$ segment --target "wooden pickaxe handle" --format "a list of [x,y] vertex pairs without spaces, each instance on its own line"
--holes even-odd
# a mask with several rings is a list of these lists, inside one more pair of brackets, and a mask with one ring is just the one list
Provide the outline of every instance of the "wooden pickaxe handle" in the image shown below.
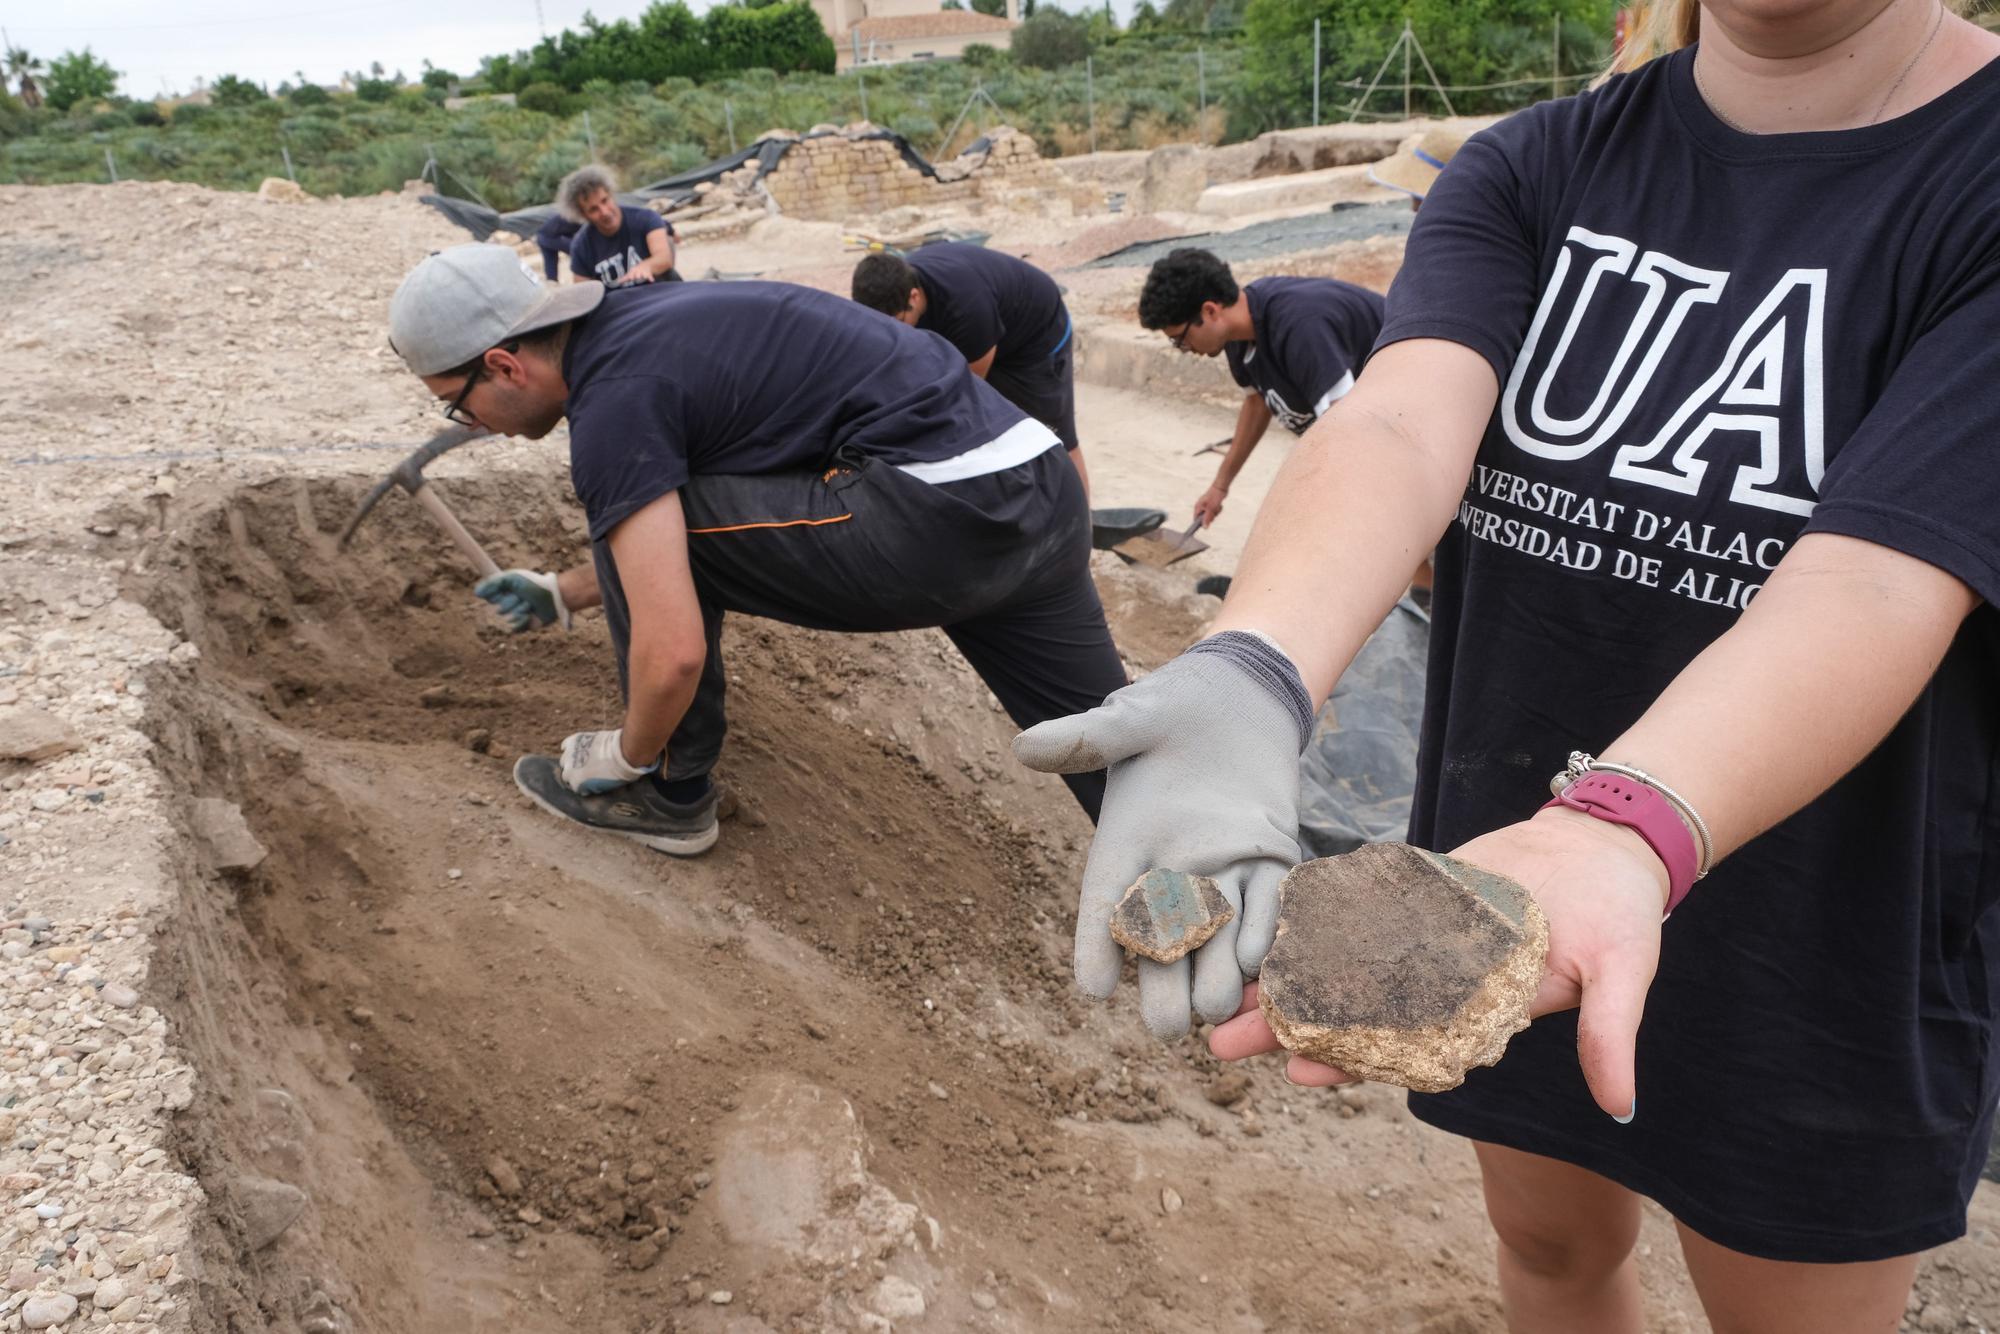
[[500,567],[491,559],[477,540],[457,519],[431,484],[425,482],[409,493],[424,507],[477,569],[482,579],[500,573]]

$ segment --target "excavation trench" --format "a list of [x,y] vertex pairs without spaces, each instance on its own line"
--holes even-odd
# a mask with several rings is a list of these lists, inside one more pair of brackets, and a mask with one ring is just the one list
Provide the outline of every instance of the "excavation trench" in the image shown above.
[[[346,553],[332,544],[363,488],[358,481],[286,479],[188,498],[126,591],[202,650],[193,672],[162,673],[145,721],[186,826],[230,803],[268,855],[247,870],[189,857],[180,912],[162,930],[153,989],[200,1080],[180,1146],[211,1200],[195,1327],[238,1334],[846,1331],[918,1328],[1034,1331],[1337,1328],[1470,1331],[1463,1298],[1411,1288],[1390,1263],[1430,1216],[1346,1235],[1325,1227],[1326,1185],[1294,1192],[1283,1180],[1316,1155],[1337,1175],[1358,1125],[1377,1153],[1408,1153],[1388,1095],[1273,1127],[1256,1113],[1287,1114],[1275,1074],[1225,1076],[1197,1043],[1155,1044],[1123,1010],[1080,1001],[1069,978],[1069,910],[1089,829],[1057,782],[1020,771],[1004,753],[1011,725],[940,635],[834,636],[743,620],[727,631],[733,728],[721,775],[740,800],[712,854],[684,862],[562,824],[518,797],[511,761],[617,715],[615,675],[601,622],[588,616],[572,634],[507,635],[471,595],[459,559],[415,506],[392,496]],[[558,480],[524,472],[443,483],[465,523],[505,562],[548,568],[581,549],[579,511]],[[1141,666],[1176,650],[1214,604],[1114,566],[1099,573],[1116,632]]]
[[[153,612],[203,650],[196,674],[155,701],[150,721],[162,765],[184,795],[232,801],[270,855],[253,870],[206,874],[165,950],[173,1015],[206,1085],[186,1124],[188,1150],[224,1216],[207,1304],[226,1329],[555,1330],[868,1326],[867,1313],[921,1291],[938,1326],[1003,1315],[966,1305],[970,1290],[1011,1302],[1034,1269],[949,1276],[951,1234],[1019,1229],[1013,1186],[1063,1147],[1050,1110],[1094,1077],[1061,1052],[1074,1023],[1053,855],[1082,828],[1055,785],[1022,783],[1015,805],[1041,815],[1033,831],[957,791],[886,730],[855,725],[846,697],[890,690],[981,722],[950,778],[982,781],[1007,728],[963,669],[921,636],[845,641],[754,623],[732,629],[733,733],[724,774],[742,801],[714,855],[687,863],[563,826],[519,800],[508,776],[513,757],[616,714],[615,679],[600,622],[565,635],[508,636],[478,609],[455,557],[415,508],[393,497],[345,554],[331,545],[360,488],[287,480],[195,504],[141,594]],[[449,487],[464,520],[508,560],[546,566],[579,549],[576,510],[553,481],[520,476]],[[313,1203],[273,1246],[246,1255],[245,1176],[296,1185]]]

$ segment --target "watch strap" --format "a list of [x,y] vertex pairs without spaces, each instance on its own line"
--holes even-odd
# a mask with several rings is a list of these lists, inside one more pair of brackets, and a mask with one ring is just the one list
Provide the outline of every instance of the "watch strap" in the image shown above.
[[1626,776],[1594,770],[1563,786],[1542,809],[1560,805],[1612,823],[1632,828],[1660,858],[1669,875],[1670,890],[1664,915],[1670,916],[1687,895],[1697,877],[1701,859],[1694,835],[1670,801],[1650,786]]

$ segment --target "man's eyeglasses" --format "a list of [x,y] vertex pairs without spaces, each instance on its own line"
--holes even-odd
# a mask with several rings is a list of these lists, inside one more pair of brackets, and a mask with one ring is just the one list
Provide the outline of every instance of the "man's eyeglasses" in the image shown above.
[[1200,317],[1188,322],[1179,333],[1169,335],[1170,345],[1177,350],[1183,351],[1187,350],[1187,339],[1193,328],[1202,323]]
[[458,396],[442,410],[443,416],[452,423],[464,426],[474,426],[478,424],[477,420],[464,406],[468,396],[485,370],[483,359],[468,376]]
[[[475,364],[456,398],[442,409],[442,414],[449,422],[464,426],[476,426],[481,423],[464,406],[470,393],[487,368],[482,355],[481,359]],[[511,354],[518,353],[521,343],[516,340],[500,345],[497,349]]]

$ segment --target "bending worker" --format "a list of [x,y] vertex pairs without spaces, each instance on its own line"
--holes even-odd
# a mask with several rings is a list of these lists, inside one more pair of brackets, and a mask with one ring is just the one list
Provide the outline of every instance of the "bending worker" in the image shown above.
[[1057,433],[1088,492],[1088,477],[1076,429],[1072,358],[1072,322],[1057,285],[1045,271],[1020,259],[969,243],[924,245],[903,257],[879,252],[863,258],[853,274],[851,293],[856,301],[914,327],[939,333],[958,350],[972,369],[1019,409]]
[[1211,526],[1221,513],[1228,490],[1274,418],[1298,436],[1349,391],[1367,359],[1383,320],[1384,298],[1368,289],[1330,278],[1266,277],[1239,287],[1228,265],[1209,251],[1183,247],[1154,262],[1139,298],[1141,326],[1164,333],[1177,350],[1209,357],[1224,355],[1235,382],[1247,391],[1231,442],[1213,483],[1198,498],[1193,513],[1203,527]]
[[[700,854],[717,840],[716,793],[710,778],[727,730],[720,630],[729,610],[821,629],[870,632],[941,626],[1011,715],[1025,725],[1094,706],[1126,683],[1089,571],[1089,529],[1082,487],[1053,434],[983,385],[945,344],[813,289],[778,283],[541,286],[502,248],[470,244],[430,256],[406,278],[391,303],[392,346],[458,422],[537,440],[568,418],[572,481],[588,516],[593,563],[556,574],[509,569],[477,586],[520,630],[569,620],[576,609],[604,606],[627,704],[621,726],[569,736],[558,757],[524,755],[514,772],[522,791],[550,813],[678,855]],[[1101,771],[1067,781],[1094,820],[1105,782]]]
[[569,253],[573,282],[597,282],[609,287],[661,281],[679,281],[675,236],[671,224],[651,209],[618,204],[615,179],[607,168],[591,164],[570,173],[558,188],[558,209],[583,223],[571,241]]

